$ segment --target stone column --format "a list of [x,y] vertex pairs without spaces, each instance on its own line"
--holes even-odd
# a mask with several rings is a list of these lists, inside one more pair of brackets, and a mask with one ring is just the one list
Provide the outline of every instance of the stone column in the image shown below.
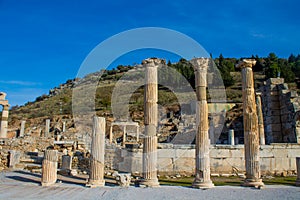
[[126,125],[124,125],[123,128],[123,141],[122,146],[125,147],[126,139]]
[[113,126],[111,123],[109,135],[109,141],[111,145],[113,142]]
[[210,143],[208,129],[208,108],[206,96],[207,78],[207,71],[209,64],[209,58],[196,58],[190,61],[193,66],[195,74],[195,83],[197,99],[196,106],[196,128],[197,126],[196,134],[196,170],[195,179],[191,187],[204,189],[209,188],[215,187],[210,178],[210,162],[209,149]]
[[145,132],[145,136],[143,139],[143,179],[141,184],[150,187],[155,187],[159,186],[157,175],[157,134],[156,132],[158,120],[158,109],[157,104],[158,96],[157,73],[157,67],[163,63],[163,60],[157,59],[147,59],[143,61],[143,65],[145,68],[145,78],[144,101],[144,116]]
[[45,133],[45,137],[49,137],[50,123],[50,119],[46,119]]
[[23,120],[21,122],[20,132],[19,137],[24,137],[25,130],[25,126],[26,122],[27,121]]
[[105,145],[105,124],[106,126],[105,118],[101,117],[94,116],[93,121],[93,128],[92,139],[91,150],[90,169],[90,173],[88,182],[86,186],[94,188],[96,187],[100,187],[105,185],[104,174],[104,165]]
[[7,138],[7,134],[8,122],[9,109],[9,105],[7,104],[8,105],[3,105],[2,116],[1,121],[1,125],[0,138]]
[[296,186],[300,186],[300,157],[296,157],[296,163],[297,171],[297,175],[296,184],[295,182]]
[[264,126],[263,119],[264,121],[263,116],[262,109],[261,94],[262,93],[258,92],[256,94],[256,103],[257,109],[258,125],[259,137],[260,145],[265,145],[265,141]]
[[138,143],[139,141],[139,126],[137,124],[136,129],[136,139]]
[[264,185],[260,177],[259,142],[258,117],[257,116],[255,98],[254,86],[254,82],[252,68],[255,65],[256,61],[252,59],[245,59],[238,64],[242,69],[241,74],[242,72],[242,86],[243,108],[243,113],[244,135],[244,145],[246,174],[246,178],[244,182],[244,186],[260,187]]
[[56,150],[46,150],[44,154],[44,158],[42,166],[42,175],[41,182],[42,186],[49,186],[55,184],[57,179],[57,167],[58,155],[58,151]]
[[65,132],[66,130],[66,122],[64,122],[63,121],[62,132]]
[[234,134],[234,130],[233,129],[229,129],[228,134],[228,144],[231,145],[235,145]]

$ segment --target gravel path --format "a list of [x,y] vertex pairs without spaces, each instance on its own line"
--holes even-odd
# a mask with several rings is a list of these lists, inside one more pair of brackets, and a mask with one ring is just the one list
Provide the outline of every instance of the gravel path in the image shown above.
[[24,172],[8,172],[0,174],[0,199],[53,199],[57,200],[78,199],[96,199],[123,200],[161,199],[182,200],[203,199],[207,200],[214,199],[222,199],[226,200],[239,199],[257,199],[261,200],[270,199],[300,199],[300,187],[286,186],[266,186],[266,188],[261,190],[252,188],[237,187],[229,186],[220,186],[207,190],[200,190],[187,187],[169,186],[162,186],[158,188],[141,188],[135,187],[123,188],[112,186],[107,186],[100,188],[87,188],[83,186],[84,180],[79,179],[77,183],[65,182],[59,183],[54,186],[48,187],[42,187],[39,185],[40,175],[32,174]]

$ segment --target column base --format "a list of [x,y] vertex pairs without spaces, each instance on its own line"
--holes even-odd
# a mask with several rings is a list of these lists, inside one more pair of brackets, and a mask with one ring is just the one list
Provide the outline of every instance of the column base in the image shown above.
[[209,189],[215,187],[212,181],[211,180],[203,182],[199,182],[201,181],[195,179],[193,183],[192,182],[192,186],[193,188],[202,189]]
[[56,182],[51,182],[45,183],[47,182],[41,182],[41,186],[51,186],[55,185]]
[[264,182],[263,184],[262,179],[245,179],[243,185],[243,186],[248,187],[256,187],[261,188],[259,187],[264,187]]
[[102,187],[105,186],[105,180],[90,180],[86,185],[86,187],[94,188],[98,187]]
[[300,187],[300,180],[296,180],[295,185],[299,187]]
[[149,179],[147,180],[141,180],[141,182],[139,184],[140,187],[160,187],[158,179]]

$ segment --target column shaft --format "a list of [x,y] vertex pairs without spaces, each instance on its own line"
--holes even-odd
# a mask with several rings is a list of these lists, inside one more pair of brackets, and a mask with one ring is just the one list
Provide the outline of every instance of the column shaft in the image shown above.
[[55,183],[57,179],[57,167],[58,155],[58,151],[56,150],[46,150],[44,154],[44,159],[42,165],[42,177],[41,182],[42,186],[49,186],[55,184]]
[[265,137],[264,128],[263,117],[262,108],[261,97],[261,93],[256,93],[256,103],[257,109],[258,123],[259,137],[260,145],[265,145]]
[[45,133],[45,137],[49,137],[50,125],[50,119],[46,119]]
[[252,67],[257,61],[245,59],[239,63],[242,69],[242,85],[243,107],[244,134],[244,142],[245,150],[244,148],[245,156],[246,178],[244,182],[244,186],[252,186],[259,187],[264,185],[260,176],[259,148],[259,142],[258,121],[256,107],[255,99],[254,86],[254,81],[253,76]]
[[9,105],[3,105],[2,115],[1,122],[0,138],[7,138],[7,134],[8,122],[9,109]]
[[295,185],[298,186],[300,186],[300,157],[296,157],[296,161],[297,173],[297,177]]
[[145,78],[144,101],[144,114],[145,132],[145,136],[143,142],[143,181],[140,183],[149,187],[154,187],[159,186],[157,175],[157,141],[156,130],[158,121],[157,120],[158,111],[157,104],[158,96],[157,73],[157,69],[158,65],[162,63],[162,60],[158,59],[149,59],[142,61],[145,68]]
[[101,117],[96,117],[96,115],[93,119],[93,126],[92,139],[91,150],[90,167],[90,171],[89,180],[87,184],[88,187],[98,187],[103,186],[105,185],[104,174],[104,165],[105,145],[105,118]]
[[20,132],[19,137],[24,137],[25,131],[25,126],[26,122],[27,121],[23,120],[21,122]]
[[207,71],[209,64],[209,58],[197,58],[192,60],[191,60],[195,73],[195,82],[197,99],[196,110],[196,128],[197,126],[196,135],[196,170],[195,179],[191,187],[198,188],[210,188],[215,187],[210,178],[210,162],[209,149],[210,143],[208,129],[208,107],[206,98],[207,76]]

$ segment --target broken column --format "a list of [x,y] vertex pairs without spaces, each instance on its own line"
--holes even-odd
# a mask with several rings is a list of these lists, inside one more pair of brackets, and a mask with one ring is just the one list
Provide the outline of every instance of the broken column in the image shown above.
[[261,94],[262,93],[258,92],[256,94],[256,103],[257,109],[258,125],[259,137],[260,145],[265,145],[265,141],[264,126],[263,119],[264,121],[263,117],[262,108],[261,98]]
[[157,116],[158,118],[158,109],[157,104],[158,96],[157,73],[157,67],[162,64],[163,64],[163,60],[158,59],[154,58],[144,60],[142,64],[145,68],[145,78],[144,101],[144,117],[145,131],[145,135],[143,139],[143,179],[141,184],[146,186],[151,187],[159,186],[157,175],[157,135],[156,130],[158,121]]
[[233,129],[229,129],[228,134],[228,144],[231,145],[235,145],[234,132],[234,130]]
[[4,103],[2,112],[1,125],[0,138],[7,138],[7,134],[8,122],[9,109],[9,105],[7,104],[5,104]]
[[206,96],[207,78],[207,71],[209,64],[209,58],[196,58],[190,61],[193,66],[195,74],[195,83],[197,99],[196,110],[196,128],[197,126],[196,135],[196,170],[195,179],[191,187],[198,188],[210,188],[215,187],[210,178],[210,162],[209,149],[210,143],[208,129],[208,108]]
[[66,122],[64,122],[63,121],[62,132],[65,132],[66,130]]
[[255,98],[254,86],[254,82],[252,68],[255,65],[256,61],[252,59],[245,59],[238,64],[241,68],[242,78],[242,86],[243,108],[243,113],[244,135],[244,144],[245,160],[246,174],[246,178],[244,182],[244,186],[250,186],[259,187],[264,185],[260,177],[259,144],[258,117],[257,116]]
[[46,119],[45,133],[45,137],[49,137],[50,125],[50,119]]
[[105,128],[106,122],[104,117],[100,117],[94,116],[93,121],[93,125],[92,140],[91,147],[90,168],[90,173],[88,182],[86,186],[94,188],[96,187],[100,187],[105,185],[104,174],[104,166],[105,146]]
[[122,146],[125,147],[126,145],[126,125],[124,125],[123,128],[123,139]]
[[300,157],[296,157],[296,163],[297,171],[297,175],[296,184],[295,182],[296,186],[300,186]]
[[27,121],[23,120],[22,119],[21,124],[20,130],[19,137],[24,137],[25,131],[25,126],[26,122]]
[[52,185],[56,182],[57,178],[57,171],[58,151],[56,150],[46,150],[44,154],[44,159],[42,165],[42,177],[41,182],[42,186],[48,186]]

